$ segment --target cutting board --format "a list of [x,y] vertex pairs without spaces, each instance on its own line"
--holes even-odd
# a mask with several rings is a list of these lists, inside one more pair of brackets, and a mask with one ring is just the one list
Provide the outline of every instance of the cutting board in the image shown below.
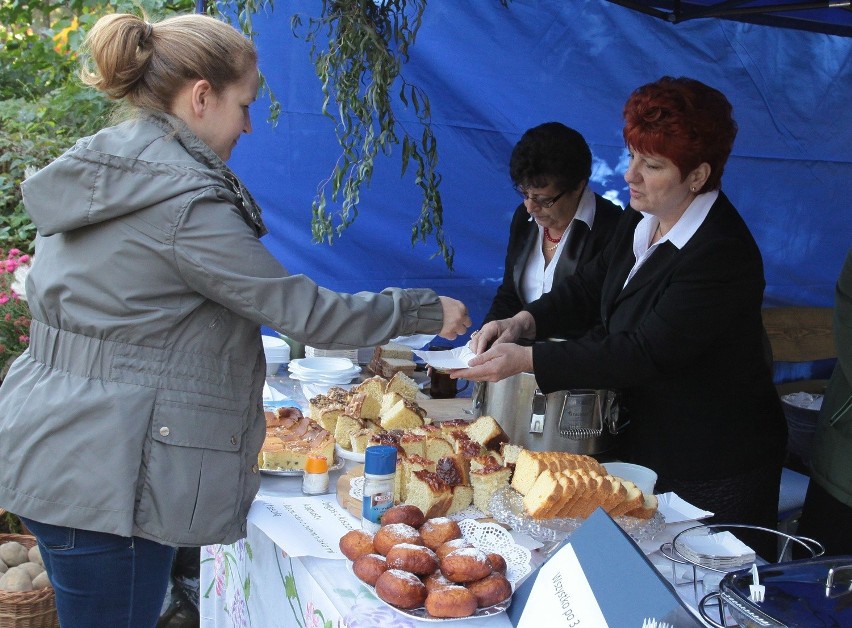
[[358,464],[339,476],[336,487],[336,495],[338,503],[343,507],[351,514],[360,520],[362,513],[362,502],[354,498],[350,495],[350,480],[355,477],[363,476],[364,464]]

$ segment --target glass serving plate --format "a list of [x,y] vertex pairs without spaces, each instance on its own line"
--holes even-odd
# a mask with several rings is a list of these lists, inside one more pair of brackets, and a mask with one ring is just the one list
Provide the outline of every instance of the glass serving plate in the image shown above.
[[[586,519],[568,518],[534,519],[528,516],[523,505],[523,496],[510,487],[503,487],[495,492],[489,501],[489,505],[493,518],[497,521],[542,542],[560,542],[566,538],[584,523]],[[665,517],[658,511],[649,519],[621,516],[614,517],[614,521],[638,543],[652,539],[665,528]]]

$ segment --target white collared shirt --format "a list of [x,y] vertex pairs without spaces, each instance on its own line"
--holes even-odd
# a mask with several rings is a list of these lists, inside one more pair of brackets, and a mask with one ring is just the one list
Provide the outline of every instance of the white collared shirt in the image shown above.
[[[579,220],[585,223],[591,229],[594,221],[596,204],[595,195],[591,188],[587,185],[580,199],[576,213],[569,225],[563,233],[550,264],[546,263],[541,246],[534,246],[527,260],[520,281],[520,290],[525,301],[532,302],[551,290],[557,262],[562,252],[575,221]],[[541,225],[537,225],[539,242],[544,238],[544,229]],[[535,220],[530,216],[530,221]]]
[[685,246],[701,225],[706,218],[710,209],[717,199],[719,194],[718,189],[696,196],[673,227],[653,245],[648,246],[659,224],[659,220],[653,215],[641,211],[643,218],[637,225],[634,233],[633,250],[636,261],[624,283],[625,287],[636,273],[661,243],[668,241],[679,249]]

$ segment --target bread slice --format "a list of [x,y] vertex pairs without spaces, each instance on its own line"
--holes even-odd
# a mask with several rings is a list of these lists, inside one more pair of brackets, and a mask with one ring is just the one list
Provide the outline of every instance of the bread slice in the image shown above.
[[506,465],[515,465],[518,457],[523,449],[523,447],[506,442],[501,445],[500,452]]
[[512,471],[505,467],[495,467],[493,468],[485,468],[475,471],[470,471],[470,481],[474,491],[473,501],[475,506],[480,510],[487,515],[491,514],[489,503],[492,494],[504,487],[508,486]]
[[415,403],[406,399],[396,392],[392,392],[383,394],[380,412],[380,423],[383,428],[387,430],[398,429],[407,429],[417,427],[424,425],[424,419],[426,412]]
[[579,500],[583,498],[589,488],[584,477],[573,472],[563,471],[559,474],[565,477],[571,488],[568,493],[563,493],[564,497],[560,502],[560,506],[558,510],[553,513],[553,517],[565,518],[569,517],[574,506]]
[[425,442],[427,438],[426,436],[409,432],[405,432],[400,436],[399,443],[407,455],[416,455],[425,457]]
[[470,481],[467,466],[464,460],[456,454],[453,454],[439,458],[436,463],[436,474],[443,480],[451,486],[464,485],[469,485]]
[[601,505],[602,508],[609,514],[613,508],[622,502],[627,498],[627,490],[620,478],[609,475],[608,478],[612,486],[610,493]]
[[470,506],[473,502],[474,489],[470,486],[462,485],[452,486],[452,500],[446,515],[451,515],[461,511]]
[[526,495],[529,491],[538,477],[544,470],[549,468],[537,452],[533,452],[525,449],[519,453],[511,483],[512,487],[522,495]]
[[415,505],[423,512],[427,519],[446,515],[452,502],[453,495],[451,487],[441,480],[435,473],[425,470],[413,472],[408,478],[406,494],[404,503]]
[[534,519],[542,519],[558,502],[562,494],[562,488],[559,483],[559,476],[549,469],[545,469],[537,478],[533,485],[524,497],[523,500],[524,509],[529,516]]
[[469,462],[470,470],[477,470],[485,468],[489,468],[505,466],[502,462],[492,455],[490,455],[496,452],[488,452],[488,453],[480,455],[470,459]]
[[363,394],[367,396],[361,401],[360,410],[360,418],[367,419],[378,419],[387,380],[380,376],[375,376],[365,380],[356,386],[351,391],[352,395]]
[[382,357],[377,359],[374,357],[369,364],[368,368],[379,376],[386,378],[392,378],[396,373],[401,372],[411,376],[416,369],[416,364],[412,359],[389,358]]
[[656,495],[647,493],[643,493],[643,504],[640,506],[626,512],[624,515],[641,519],[650,519],[657,512],[659,504]]
[[644,504],[644,497],[641,490],[631,481],[624,479],[620,479],[622,485],[626,488],[627,494],[624,500],[612,508],[608,513],[612,517],[620,516],[631,510],[638,508]]
[[344,411],[343,406],[337,405],[327,405],[329,406],[316,407],[311,410],[311,418],[315,420],[325,429],[334,434],[336,430],[336,426],[338,418]]
[[560,516],[561,511],[565,509],[567,504],[573,501],[577,488],[576,481],[574,477],[561,472],[556,474],[560,487],[560,496],[557,502],[544,515],[545,518],[552,518]]
[[586,471],[570,470],[572,471],[562,471],[574,478],[577,487],[574,498],[560,511],[559,517],[577,518],[579,513],[584,510],[585,506],[592,498],[593,492],[597,489],[597,485]]
[[408,480],[413,472],[421,470],[428,470],[433,472],[436,470],[435,463],[421,456],[413,455],[411,456],[399,455],[397,461],[397,465],[394,490],[395,504],[404,503],[407,495]]
[[334,440],[343,448],[348,450],[351,446],[351,435],[357,432],[365,427],[365,423],[360,419],[341,413],[337,419],[334,434]]
[[350,434],[350,448],[353,453],[364,453],[369,443],[370,437],[381,429],[377,425],[370,421],[364,421],[365,427]]
[[598,474],[593,474],[586,471],[578,473],[582,473],[586,480],[587,490],[582,498],[572,509],[570,516],[583,519],[587,518],[593,512],[602,505],[611,490],[611,484],[605,477]]
[[443,457],[455,455],[455,452],[452,445],[444,438],[438,435],[434,435],[427,437],[424,443],[425,455],[428,459],[437,461]]
[[384,392],[397,392],[405,398],[414,401],[419,391],[419,387],[416,381],[402,371],[397,371],[388,381]]
[[413,350],[407,346],[399,343],[390,342],[375,348],[373,356],[375,358],[393,358],[411,360],[413,355]]
[[509,441],[509,437],[494,417],[487,415],[483,415],[479,417],[465,429],[470,438],[487,449],[498,451],[501,444]]

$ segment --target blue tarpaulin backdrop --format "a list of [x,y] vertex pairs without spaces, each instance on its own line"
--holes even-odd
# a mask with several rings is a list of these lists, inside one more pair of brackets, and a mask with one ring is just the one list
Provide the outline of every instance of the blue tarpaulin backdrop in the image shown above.
[[[318,15],[318,0],[291,0],[254,19],[261,69],[283,106],[276,127],[266,124],[268,101],[262,99],[253,107],[254,133],[242,139],[231,162],[261,204],[270,233],[263,241],[292,273],[305,273],[322,285],[341,291],[379,290],[388,285],[429,287],[466,301],[477,325],[502,278],[509,221],[518,200],[510,185],[507,164],[512,147],[526,128],[555,119],[579,130],[587,138],[594,155],[593,189],[627,204],[621,110],[632,89],[666,74],[692,76],[723,91],[732,103],[740,130],[723,179],[723,189],[742,213],[763,252],[767,283],[765,305],[832,306],[834,285],[852,240],[852,212],[846,207],[848,186],[852,178],[852,38],[713,19],[671,24],[602,0],[513,0],[506,9],[496,0],[469,2],[430,2],[404,75],[429,93],[440,158],[446,235],[455,249],[455,272],[448,271],[432,241],[411,246],[410,233],[422,203],[411,173],[400,176],[400,151],[378,159],[370,189],[363,191],[358,219],[333,246],[311,243],[310,209],[318,184],[329,176],[339,152],[332,121],[321,114],[322,94],[309,57],[309,45],[291,33],[291,14]],[[401,118],[414,135],[420,134],[412,113],[403,111]]]

